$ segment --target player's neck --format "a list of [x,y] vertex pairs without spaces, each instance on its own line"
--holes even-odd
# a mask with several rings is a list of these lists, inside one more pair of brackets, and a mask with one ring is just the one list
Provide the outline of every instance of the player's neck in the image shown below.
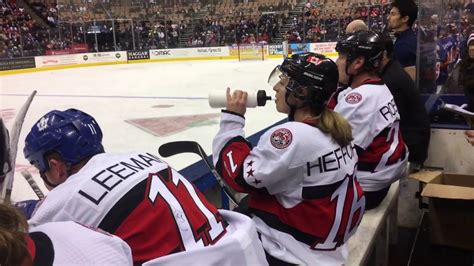
[[308,108],[300,108],[302,109],[297,109],[294,116],[294,121],[298,122],[302,122],[306,120],[310,119],[314,116],[308,110]]
[[366,73],[362,73],[354,77],[354,78],[350,86],[350,87],[354,89],[366,83],[367,83],[368,80],[375,79],[381,79],[377,75],[365,72]]

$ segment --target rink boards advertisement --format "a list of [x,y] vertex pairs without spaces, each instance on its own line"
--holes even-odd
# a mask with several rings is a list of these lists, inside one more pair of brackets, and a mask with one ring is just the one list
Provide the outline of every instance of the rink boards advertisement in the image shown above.
[[201,47],[199,48],[188,48],[170,49],[166,49],[150,50],[150,59],[162,59],[181,58],[185,58],[208,57],[220,57],[229,56],[229,47]]
[[141,50],[137,51],[128,51],[127,54],[127,58],[129,61],[138,60],[145,60],[150,59],[150,51],[148,50]]
[[117,52],[111,52],[91,53],[75,54],[61,55],[43,56],[35,57],[36,68],[55,66],[60,66],[77,65],[99,63],[122,62],[127,62],[127,53],[123,51],[119,51]]
[[283,45],[268,45],[268,51],[269,55],[282,55],[283,53]]
[[[12,73],[16,73],[36,71],[35,69],[51,69],[76,67],[88,65],[101,65],[131,63],[140,63],[152,61],[174,61],[234,59],[238,58],[239,52],[237,44],[231,46],[211,47],[178,48],[174,49],[160,49],[129,51],[117,51],[90,53],[70,54],[41,56],[25,58],[5,59],[0,59],[0,67],[1,75],[6,75]],[[288,50],[289,54],[294,53],[314,52],[324,54],[328,56],[337,56],[335,50],[336,42],[330,42],[326,43],[301,43],[289,44]],[[270,58],[281,58],[284,51],[282,44],[263,45],[263,53]]]
[[323,42],[321,43],[295,43],[289,44],[289,54],[298,54],[302,53],[311,52],[322,54],[335,53],[335,49],[337,42]]
[[35,68],[35,61],[34,57],[26,57],[22,58],[2,59],[0,59],[0,71],[11,70],[23,69],[28,68]]
[[334,53],[337,51],[335,50],[337,42],[324,42],[322,43],[312,43],[310,47],[310,51],[316,53],[325,54],[330,53]]

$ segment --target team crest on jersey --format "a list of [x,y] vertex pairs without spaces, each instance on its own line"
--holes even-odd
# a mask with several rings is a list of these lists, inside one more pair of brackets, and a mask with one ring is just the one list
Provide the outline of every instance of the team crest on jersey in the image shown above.
[[287,147],[291,144],[292,140],[292,135],[291,131],[285,128],[281,128],[272,133],[271,138],[271,143],[275,148],[279,149],[283,149]]
[[354,104],[358,103],[362,100],[362,96],[361,94],[356,92],[352,92],[346,96],[345,101],[350,104]]

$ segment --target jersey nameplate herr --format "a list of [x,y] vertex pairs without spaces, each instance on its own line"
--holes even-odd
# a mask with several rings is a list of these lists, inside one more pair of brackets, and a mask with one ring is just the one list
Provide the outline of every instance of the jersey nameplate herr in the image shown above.
[[[158,172],[166,168],[167,164],[162,161],[157,157],[148,153],[140,153],[119,162],[111,162],[114,163],[100,170],[96,171],[78,192],[83,197],[92,203],[98,206],[111,191],[121,186],[124,186],[128,178],[135,175],[148,175],[149,173]],[[131,184],[127,184],[128,188]],[[135,181],[142,181],[140,179]],[[150,169],[154,169],[151,172]]]

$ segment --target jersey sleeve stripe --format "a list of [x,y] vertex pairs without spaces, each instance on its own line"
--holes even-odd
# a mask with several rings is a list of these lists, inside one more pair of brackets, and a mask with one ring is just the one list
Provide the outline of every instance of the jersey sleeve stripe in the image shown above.
[[[228,141],[221,151],[219,155],[218,161],[216,165],[216,169],[221,176],[223,177],[227,184],[231,186],[235,190],[239,192],[246,192],[256,189],[248,184],[243,177],[244,169],[243,164],[244,166],[245,159],[251,151],[251,146],[249,142],[244,138],[240,136],[237,136]],[[232,151],[232,163],[227,154]],[[233,166],[231,165],[236,165],[236,169],[232,171]]]
[[31,238],[34,243],[35,249],[36,250],[35,255],[33,259],[33,265],[53,265],[54,261],[54,248],[53,244],[51,240],[45,233],[41,232],[31,232],[33,233],[29,233],[29,237]]

